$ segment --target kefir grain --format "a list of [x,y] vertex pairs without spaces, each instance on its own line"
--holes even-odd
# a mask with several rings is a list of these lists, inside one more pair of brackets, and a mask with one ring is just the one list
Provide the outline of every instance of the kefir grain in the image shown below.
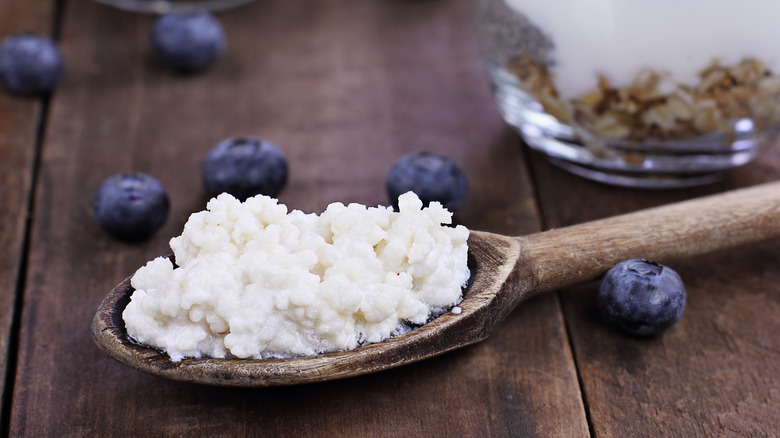
[[181,236],[171,239],[176,265],[163,256],[149,262],[132,276],[133,297],[123,314],[128,334],[137,342],[163,350],[176,362],[185,357],[242,358],[290,357],[351,349],[365,343],[375,343],[408,330],[410,326],[423,324],[460,301],[470,274],[467,265],[467,229],[462,226],[450,227],[452,214],[436,202],[425,208],[415,194],[410,192],[399,197],[399,213],[389,208],[333,203],[320,215],[288,210],[271,197],[255,196],[242,203],[226,193],[209,201],[207,210],[191,215]]

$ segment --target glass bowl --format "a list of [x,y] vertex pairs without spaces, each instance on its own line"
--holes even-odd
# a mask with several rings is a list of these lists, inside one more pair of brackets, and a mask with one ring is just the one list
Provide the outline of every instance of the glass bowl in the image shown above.
[[609,184],[650,188],[672,188],[706,184],[720,179],[725,170],[751,162],[780,135],[780,76],[772,72],[780,69],[780,48],[770,34],[779,28],[772,23],[773,11],[780,14],[780,3],[770,6],[761,0],[744,0],[737,9],[731,0],[703,0],[474,0],[478,39],[499,111],[509,125],[515,128],[528,146],[543,153],[555,164],[581,176]]

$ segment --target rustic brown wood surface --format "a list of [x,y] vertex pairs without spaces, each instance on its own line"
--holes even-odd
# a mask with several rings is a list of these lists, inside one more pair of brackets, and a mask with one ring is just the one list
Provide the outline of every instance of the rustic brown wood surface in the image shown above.
[[[4,385],[1,432],[13,436],[401,436],[774,436],[780,428],[780,342],[777,338],[780,309],[777,241],[679,262],[676,266],[689,288],[689,307],[681,322],[661,337],[645,340],[625,337],[600,324],[592,312],[593,283],[531,300],[514,311],[487,341],[422,362],[352,379],[290,387],[255,389],[220,388],[170,381],[140,373],[111,360],[94,345],[89,330],[94,310],[112,287],[152,257],[168,253],[167,240],[179,233],[189,213],[203,209],[206,199],[200,184],[200,162],[213,145],[230,136],[257,135],[275,142],[289,157],[291,174],[281,200],[293,208],[314,213],[333,201],[387,204],[383,179],[392,162],[406,152],[428,150],[445,153],[463,163],[472,184],[468,202],[455,219],[470,228],[510,235],[521,235],[775,179],[780,175],[780,153],[776,147],[763,160],[732,172],[726,181],[705,188],[660,192],[609,188],[563,173],[524,149],[496,112],[482,73],[470,26],[469,0],[265,0],[219,15],[227,31],[228,49],[213,67],[199,75],[179,76],[160,68],[149,55],[147,36],[153,18],[116,11],[88,0],[24,2],[0,0],[0,32],[11,33],[26,27],[50,34],[56,4],[65,12],[57,20],[67,73],[47,108],[40,101],[0,95],[0,192],[9,208],[0,216],[0,318],[1,364],[11,364]],[[114,240],[96,227],[90,212],[91,193],[105,177],[133,169],[159,177],[170,193],[173,208],[167,224],[149,241],[131,245]],[[35,181],[29,248],[25,249],[27,205]],[[45,120],[40,153],[36,147],[36,126]]]
[[[6,372],[13,335],[11,331],[21,270],[24,265],[24,250],[30,201],[35,171],[36,150],[38,145],[38,130],[43,112],[44,100],[36,98],[19,98],[0,92],[0,199],[4,206],[0,212],[0,377],[0,394],[4,390]],[[24,31],[33,31],[49,35],[53,29],[53,2],[37,2],[27,5],[16,2],[0,2],[0,37]],[[0,409],[6,410],[3,397],[0,401]]]
[[[599,322],[593,303],[597,284],[585,284],[564,290],[562,301],[590,423],[595,436],[735,436],[777,436],[780,426],[780,337],[776,336],[780,328],[780,247],[776,241],[675,262],[671,265],[685,281],[688,294],[688,305],[681,321],[662,337],[640,340],[625,337]],[[678,200],[776,180],[780,174],[780,147],[775,146],[758,161],[731,172],[724,181],[710,186],[676,192],[648,192],[606,187],[588,182],[556,170],[537,156],[532,161],[542,206],[545,227],[554,228]],[[566,193],[576,189],[577,197]]]

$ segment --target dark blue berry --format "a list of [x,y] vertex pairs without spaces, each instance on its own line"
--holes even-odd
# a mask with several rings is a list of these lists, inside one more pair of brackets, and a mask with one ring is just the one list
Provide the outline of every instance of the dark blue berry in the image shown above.
[[464,203],[468,190],[468,182],[465,172],[457,162],[445,156],[426,152],[408,154],[400,158],[389,171],[386,180],[386,187],[389,199],[397,211],[398,196],[412,190],[423,202],[425,206],[434,201],[438,201],[447,209],[452,212],[456,212]]
[[629,334],[639,336],[650,336],[666,330],[679,320],[686,305],[686,290],[680,277],[674,270],[658,263],[644,259],[630,259],[617,264],[606,273],[598,289],[597,304],[601,315],[608,321]]
[[33,34],[22,34],[6,38],[0,46],[0,79],[8,91],[18,94],[32,95],[50,92],[60,81],[63,73],[63,61],[62,56],[56,44],[49,37]]
[[184,72],[195,72],[203,70],[215,60],[223,50],[225,45],[225,36],[221,23],[207,10],[192,10],[176,11],[165,14],[156,20],[152,28],[150,38],[152,50],[161,63],[174,70]]
[[146,239],[159,229],[166,220],[169,213],[169,199],[165,189],[158,180],[144,173],[138,172],[114,175],[103,181],[93,196],[92,205],[93,213],[96,220],[101,227],[116,238],[127,241],[138,241]]
[[276,198],[285,186],[288,176],[288,167],[286,158],[282,151],[269,141],[257,138],[230,138],[217,145],[205,158],[202,169],[202,177],[205,190],[210,198],[226,192],[243,201],[252,196],[261,194]]

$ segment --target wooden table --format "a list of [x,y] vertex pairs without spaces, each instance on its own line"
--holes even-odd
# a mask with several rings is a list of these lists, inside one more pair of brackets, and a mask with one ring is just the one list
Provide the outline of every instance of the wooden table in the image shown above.
[[[57,35],[66,60],[66,77],[49,101],[0,94],[0,228],[0,357],[3,434],[28,437],[99,436],[475,436],[602,436],[779,436],[780,414],[780,246],[771,242],[675,263],[689,291],[689,305],[681,321],[664,335],[650,339],[628,338],[603,325],[593,313],[595,282],[537,298],[513,312],[494,336],[479,344],[417,364],[359,378],[294,387],[263,389],[226,389],[173,382],[135,372],[106,357],[92,342],[88,328],[96,307],[111,288],[150,258],[168,253],[167,240],[180,233],[189,213],[204,209],[206,198],[200,183],[200,162],[217,141],[235,135],[255,135],[275,141],[288,156],[292,174],[280,200],[293,208],[319,213],[331,201],[387,204],[383,181],[391,163],[406,152],[426,150],[447,154],[463,164],[471,181],[470,196],[456,220],[472,229],[519,235],[780,178],[780,148],[771,149],[758,161],[729,173],[722,182],[701,188],[669,191],[641,191],[603,186],[562,172],[525,148],[497,114],[481,67],[471,27],[469,0],[260,0],[250,6],[219,14],[228,35],[228,51],[204,74],[182,77],[162,69],[150,57],[146,38],[153,18],[119,11],[88,1],[0,1],[0,35],[28,30]],[[105,177],[124,171],[144,171],[161,179],[173,200],[169,221],[150,241],[131,245],[110,238],[97,227],[89,211],[92,192]]]

